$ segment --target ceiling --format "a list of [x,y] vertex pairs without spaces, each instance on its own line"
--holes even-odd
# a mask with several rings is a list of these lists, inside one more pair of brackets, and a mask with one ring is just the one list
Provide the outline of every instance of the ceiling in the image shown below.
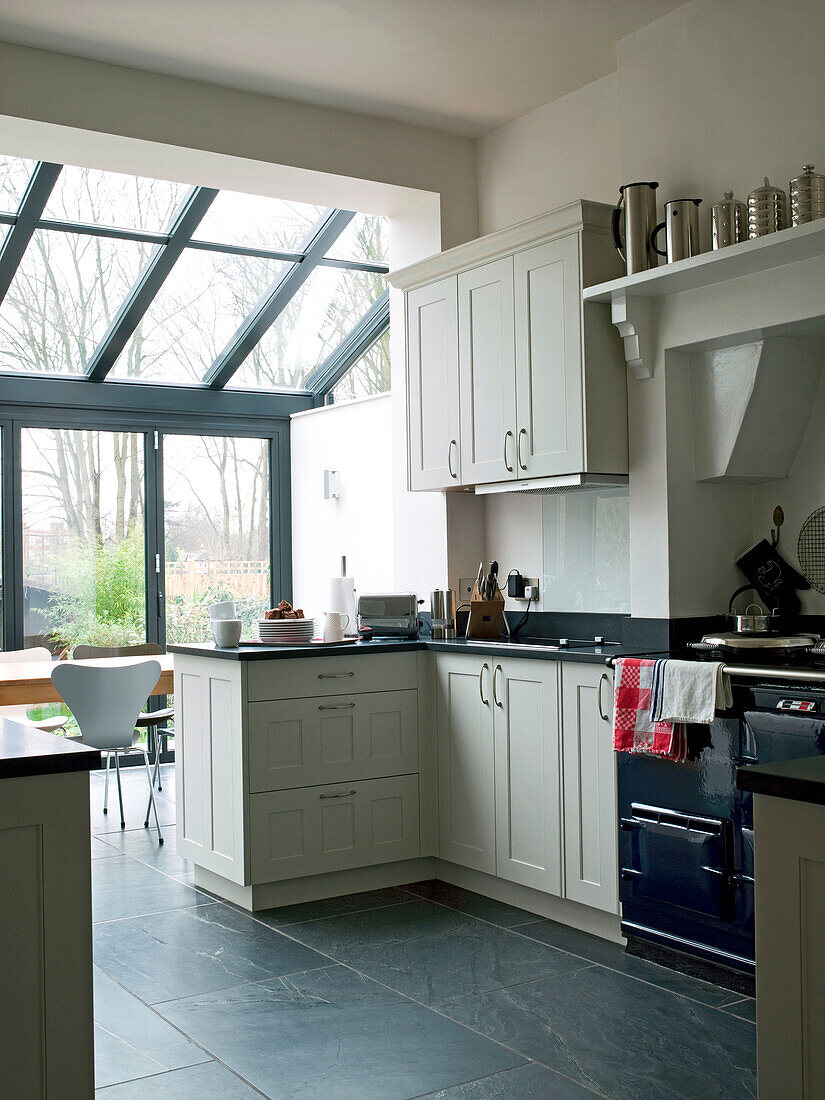
[[480,135],[615,70],[615,42],[681,5],[685,0],[71,0],[0,0],[0,39],[97,60],[426,125],[470,136]]

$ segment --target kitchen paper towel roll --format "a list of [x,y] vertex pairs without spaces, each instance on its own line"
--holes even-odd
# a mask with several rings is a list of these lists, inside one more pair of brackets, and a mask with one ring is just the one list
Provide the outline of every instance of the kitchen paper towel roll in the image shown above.
[[327,605],[323,610],[344,613],[350,618],[345,632],[351,634],[357,631],[354,577],[330,577],[328,588]]

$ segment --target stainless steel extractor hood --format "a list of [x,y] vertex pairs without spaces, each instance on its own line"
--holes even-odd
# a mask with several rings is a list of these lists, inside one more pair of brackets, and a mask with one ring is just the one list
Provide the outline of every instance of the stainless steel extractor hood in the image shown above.
[[629,484],[629,475],[613,474],[577,474],[553,477],[517,480],[476,486],[474,492],[478,495],[486,495],[500,493],[519,493],[546,494],[551,493],[625,487]]

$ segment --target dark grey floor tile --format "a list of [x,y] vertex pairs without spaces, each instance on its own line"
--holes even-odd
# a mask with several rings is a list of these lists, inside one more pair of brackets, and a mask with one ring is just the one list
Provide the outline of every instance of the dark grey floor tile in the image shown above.
[[368,946],[393,943],[405,944],[434,935],[461,928],[475,927],[478,922],[464,914],[424,901],[409,900],[398,904],[302,923],[289,928],[290,935],[338,959],[348,952]]
[[166,1070],[190,1066],[209,1060],[210,1056],[95,966],[94,983],[95,1054],[95,1077],[97,1087],[160,1073]]
[[738,1100],[756,1097],[755,1060],[755,1034],[752,1025],[721,1012],[596,965],[558,978],[545,979],[444,1005],[440,1011],[550,1067],[617,1100]]
[[185,876],[193,873],[194,864],[177,854],[175,829],[171,826],[164,834],[164,845],[159,845],[155,829],[126,830],[105,835],[105,845],[111,852],[124,854],[180,880]]
[[97,1090],[96,1095],[103,1100],[210,1100],[216,1096],[224,1100],[245,1100],[260,1097],[260,1093],[248,1086],[234,1074],[213,1060],[200,1066],[166,1072],[156,1076]]
[[756,1000],[753,998],[747,998],[725,1006],[721,1010],[725,1012],[752,1023],[756,1024]]
[[121,854],[114,857],[94,860],[92,867],[93,920],[98,922],[145,915],[166,910],[203,904],[212,900],[189,885],[174,880],[143,863]]
[[216,1057],[268,1095],[299,1100],[401,1100],[521,1064],[525,1059],[344,968],[336,967],[163,1004],[159,1011],[214,1053]]
[[503,927],[512,927],[536,921],[538,916],[525,910],[511,906],[438,880],[427,880],[420,882],[404,885],[402,889],[424,898],[458,910],[464,913]]
[[427,1094],[426,1100],[593,1100],[594,1094],[572,1081],[536,1064],[532,1063],[493,1075]]
[[147,1003],[171,1000],[328,965],[328,958],[221,904],[213,903],[134,919],[97,925],[94,930],[94,952],[96,961],[105,971]]
[[356,894],[352,894],[299,904],[285,906],[256,912],[255,917],[275,928],[283,928],[303,922],[359,912],[410,901],[410,897],[399,888],[386,888]]
[[106,843],[97,837],[91,836],[91,856],[92,860],[119,855],[118,849]]
[[544,920],[533,924],[519,926],[517,932],[612,969],[706,1004],[718,1007],[734,999],[736,995],[725,989],[626,953],[623,946],[551,921]]
[[[121,831],[116,777],[113,770],[109,784],[108,814],[103,814],[104,790],[104,781],[98,774],[90,781],[90,810],[91,832],[96,835],[107,834]],[[126,829],[143,829],[148,799],[148,783],[144,769],[129,780],[123,779],[122,784]],[[156,802],[161,826],[172,826],[177,818],[174,802],[156,792]],[[150,819],[154,827],[154,815]]]
[[468,995],[575,970],[592,964],[564,952],[515,935],[510,931],[475,920],[465,926],[445,930],[437,935],[358,946],[352,944],[339,948],[334,957],[359,971],[424,1004],[432,1005]]

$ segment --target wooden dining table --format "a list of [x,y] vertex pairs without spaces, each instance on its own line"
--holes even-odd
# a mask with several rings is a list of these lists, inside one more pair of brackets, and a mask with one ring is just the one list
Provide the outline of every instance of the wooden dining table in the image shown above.
[[[0,706],[21,705],[35,705],[43,703],[62,702],[61,697],[52,684],[50,674],[54,663],[46,661],[19,662],[3,661],[0,652]],[[132,663],[136,660],[157,660],[161,666],[161,674],[152,695],[169,695],[174,693],[173,666],[173,654],[160,654],[152,657],[111,657],[75,662],[84,665],[104,665],[112,667]]]

